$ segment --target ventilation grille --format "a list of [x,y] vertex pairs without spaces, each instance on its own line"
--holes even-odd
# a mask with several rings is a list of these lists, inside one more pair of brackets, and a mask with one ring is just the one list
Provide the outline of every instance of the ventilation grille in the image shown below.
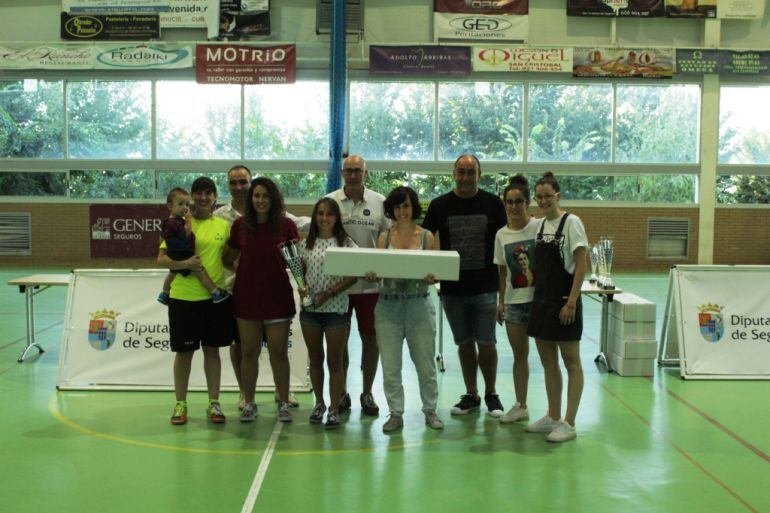
[[31,217],[30,213],[22,213],[0,212],[0,255],[31,255]]
[[[346,0],[346,32],[350,34],[359,34],[363,29],[363,0]],[[317,11],[316,26],[316,34],[331,34],[332,0],[316,0]]]
[[684,259],[688,258],[689,246],[690,218],[648,218],[647,243],[647,259]]

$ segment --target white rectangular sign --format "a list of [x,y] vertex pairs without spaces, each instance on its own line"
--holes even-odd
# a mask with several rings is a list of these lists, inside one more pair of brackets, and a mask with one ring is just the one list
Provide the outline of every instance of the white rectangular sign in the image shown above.
[[492,46],[473,46],[472,51],[472,65],[474,71],[513,72],[572,72],[573,64],[573,49],[560,47],[535,47],[494,45]]
[[109,13],[150,12],[163,12],[169,10],[169,0],[62,0],[62,12],[73,13]]
[[458,251],[408,250],[388,250],[369,248],[342,248],[332,247],[327,249],[324,261],[324,273],[333,276],[352,276],[363,277],[369,272],[375,272],[379,278],[423,279],[427,274],[433,274],[436,279],[455,281],[459,279],[460,257]]
[[528,15],[494,15],[459,13],[450,13],[434,12],[434,40],[440,40],[444,39],[510,41],[517,41],[526,42],[528,38]]
[[202,28],[207,27],[209,22],[218,23],[219,15],[219,0],[169,0],[169,10],[160,14],[160,20],[161,28]]
[[717,18],[724,19],[761,19],[764,15],[766,0],[718,0]]
[[770,304],[767,300],[767,292],[770,288],[770,266],[677,266],[672,269],[673,297],[682,377],[696,379],[733,378],[752,379],[770,379]]
[[[150,389],[173,390],[172,368],[174,356],[169,347],[168,309],[155,300],[167,271],[163,270],[75,270],[70,283],[66,306],[57,384],[59,389]],[[308,358],[297,315],[296,315],[291,326],[288,354],[291,368],[290,385],[293,390],[308,390],[307,374]],[[266,348],[260,355],[258,389],[274,389],[274,384]],[[221,349],[223,390],[238,390],[226,347]],[[189,386],[193,390],[206,390],[201,355],[195,355]],[[295,301],[300,301],[295,292]]]
[[34,46],[28,45],[17,45],[0,47],[0,69],[155,69],[176,69],[193,67],[193,47],[189,45],[156,43],[140,44],[122,43],[96,45],[58,44]]

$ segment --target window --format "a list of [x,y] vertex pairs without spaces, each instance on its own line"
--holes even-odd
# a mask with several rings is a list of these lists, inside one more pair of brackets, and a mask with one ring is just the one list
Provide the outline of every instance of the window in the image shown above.
[[770,204],[770,176],[742,175],[733,175],[729,176],[721,176],[717,177],[717,202],[723,204]]
[[0,172],[0,196],[66,196],[66,172]]
[[636,86],[618,85],[616,95],[616,162],[633,163],[696,163],[698,159],[700,92],[699,87],[694,85],[672,86]]
[[521,161],[523,153],[523,86],[519,84],[510,84],[495,82],[475,82],[471,83],[439,83],[439,160],[455,160],[460,154],[473,153],[483,160]]
[[353,82],[350,87],[350,147],[351,153],[364,155],[368,160],[432,160],[434,156],[434,118],[435,108],[434,83],[401,83]]
[[770,86],[753,87],[722,87],[720,94],[720,117],[719,162],[723,164],[770,164],[770,101]]
[[154,173],[150,171],[120,170],[71,170],[70,175],[69,190],[71,198],[88,199],[152,199],[154,190]]
[[245,88],[245,155],[247,159],[268,159],[319,160],[329,159],[329,88],[326,82],[298,82],[290,85],[262,85]]
[[151,157],[150,124],[151,82],[130,82],[90,81],[88,82],[70,82],[67,89],[68,153],[71,158],[106,159],[145,159]]
[[18,81],[0,81],[0,157],[15,158],[63,158],[63,81],[20,80]]
[[529,87],[528,160],[535,162],[610,162],[611,151],[612,85],[574,85],[536,84]]
[[157,159],[241,159],[240,133],[241,121],[241,113],[240,102],[241,88],[237,86],[200,84],[178,81],[159,81],[156,86],[157,92]]
[[226,172],[217,172],[158,172],[158,188],[156,197],[163,200],[165,202],[168,192],[175,187],[181,187],[189,192],[193,181],[200,176],[205,176],[211,179],[215,184],[217,188],[218,203],[222,204],[225,200],[229,200],[229,192]]

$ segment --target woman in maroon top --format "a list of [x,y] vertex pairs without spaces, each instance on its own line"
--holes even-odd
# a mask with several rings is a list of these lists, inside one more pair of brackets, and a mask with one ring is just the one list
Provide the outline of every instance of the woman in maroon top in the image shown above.
[[237,320],[242,352],[241,373],[244,397],[246,405],[239,419],[244,422],[254,421],[257,413],[254,395],[258,372],[258,360],[261,349],[261,341],[266,339],[269,352],[270,362],[279,399],[278,421],[289,422],[292,418],[288,404],[289,382],[288,339],[291,320],[296,312],[293,291],[286,270],[286,265],[278,246],[286,241],[299,239],[296,224],[286,217],[282,195],[275,183],[268,178],[260,177],[252,180],[244,215],[234,222],[223,257],[224,265],[235,271],[235,281],[233,291],[235,316]]

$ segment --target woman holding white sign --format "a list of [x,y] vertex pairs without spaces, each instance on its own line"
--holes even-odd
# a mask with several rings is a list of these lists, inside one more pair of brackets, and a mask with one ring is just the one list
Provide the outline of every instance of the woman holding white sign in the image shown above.
[[[429,294],[429,286],[435,283],[433,274],[427,274],[423,280],[384,278],[375,312],[375,327],[378,334],[378,343],[383,374],[384,390],[390,411],[390,417],[383,426],[383,433],[395,432],[403,427],[404,395],[402,376],[402,351],[404,338],[417,372],[426,425],[434,429],[441,429],[445,426],[436,413],[438,392],[435,365],[435,308]],[[417,225],[414,220],[420,217],[422,211],[416,192],[409,187],[396,187],[384,201],[385,216],[394,221],[392,227],[380,235],[377,247],[381,249],[416,250],[436,249],[433,234]],[[377,279],[376,274],[372,272],[366,275],[369,280]]]
[[[563,442],[576,437],[575,420],[583,389],[583,373],[579,351],[579,342],[582,335],[582,317],[581,288],[586,270],[586,250],[588,243],[583,225],[578,217],[565,212],[559,206],[560,186],[553,173],[547,172],[535,184],[535,197],[544,218],[540,221],[535,244],[534,272],[536,276],[534,295],[527,334],[535,338],[539,355],[544,368],[548,410],[545,416],[525,428],[527,432],[548,433],[547,440],[551,442]],[[565,418],[561,418],[562,375],[559,366],[559,352],[568,374],[567,403]]]

